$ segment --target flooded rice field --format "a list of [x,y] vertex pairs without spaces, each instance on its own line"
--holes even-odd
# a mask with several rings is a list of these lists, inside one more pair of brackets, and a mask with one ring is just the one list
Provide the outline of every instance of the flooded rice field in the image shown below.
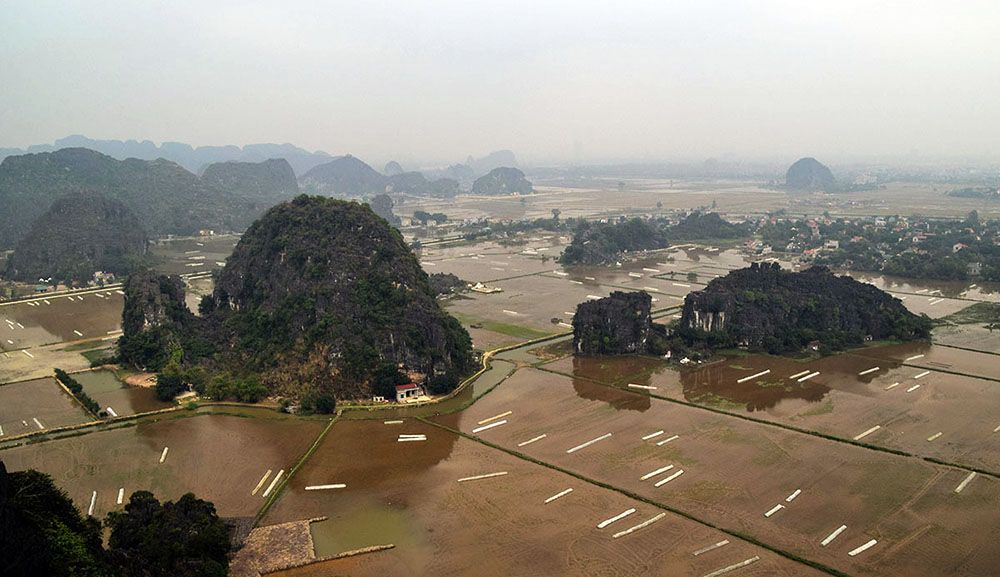
[[[567,357],[542,365],[546,369],[572,378],[573,384],[594,381],[622,389],[687,402],[850,440],[874,426],[879,428],[862,438],[867,443],[976,468],[1000,472],[1000,454],[994,448],[1000,433],[998,382],[975,376],[975,371],[989,372],[996,369],[995,356],[920,343],[863,349],[849,353],[807,360],[761,355],[748,355],[722,359],[703,366],[675,370],[660,360],[647,357],[590,358]],[[951,371],[968,370],[969,374],[944,373],[941,367],[924,361],[936,358],[949,358],[954,362]],[[952,357],[952,353],[963,353],[963,363]]]
[[[627,490],[731,530],[745,532],[762,541],[853,575],[986,575],[1000,560],[1000,553],[991,545],[1000,535],[994,511],[1000,503],[1000,482],[991,477],[978,477],[959,494],[954,491],[968,472],[783,429],[613,388],[607,395],[596,395],[571,377],[524,368],[459,416],[458,429],[539,460]],[[852,557],[846,553],[873,538],[880,546],[864,556]],[[842,523],[849,528],[825,548],[820,542]],[[480,423],[507,412],[505,424],[484,430]],[[776,503],[783,505],[767,516]]]
[[82,511],[87,511],[93,491],[97,491],[94,515],[100,519],[108,512],[119,508],[117,495],[120,488],[124,488],[125,499],[136,490],[150,490],[161,500],[176,499],[188,492],[213,502],[222,517],[254,516],[263,504],[261,492],[251,495],[261,476],[269,469],[275,474],[283,469],[287,472],[305,452],[326,425],[324,421],[283,418],[273,410],[248,411],[246,416],[189,413],[168,416],[156,421],[144,420],[133,426],[101,431],[3,450],[0,455],[9,470],[36,469],[51,475],[58,486],[64,489]]
[[0,439],[26,433],[92,421],[94,417],[89,414],[51,377],[0,385]]
[[[264,520],[267,524],[320,515],[330,517],[312,527],[318,557],[378,544],[395,544],[396,548],[362,557],[324,563],[280,574],[288,576],[348,574],[355,575],[466,575],[473,576],[538,575],[701,575],[757,555],[761,559],[742,573],[748,575],[817,575],[809,568],[670,512],[650,525],[614,539],[614,535],[664,513],[662,509],[488,447],[419,421],[408,420],[397,424],[346,421],[335,424],[313,458],[305,464]],[[727,539],[733,542],[709,554],[694,556],[692,552]],[[398,442],[400,434],[426,434],[426,442]],[[602,521],[634,508],[634,513],[598,528]],[[307,486],[344,484],[340,489],[306,491]],[[458,415],[440,417],[442,425],[457,426]],[[458,481],[493,473],[506,473],[500,476]],[[544,501],[568,489],[574,490],[548,503]]]
[[130,386],[119,380],[115,373],[109,370],[96,370],[77,373],[72,375],[83,387],[85,392],[99,404],[104,410],[111,408],[118,416],[132,415],[172,407],[173,403],[160,401],[157,397],[153,388],[147,387]]

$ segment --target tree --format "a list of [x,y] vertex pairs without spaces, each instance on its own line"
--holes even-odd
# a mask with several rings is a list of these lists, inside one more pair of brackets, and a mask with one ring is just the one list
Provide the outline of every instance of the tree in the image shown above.
[[111,529],[108,544],[108,556],[112,564],[126,577],[224,577],[228,571],[229,536],[227,527],[219,518],[213,504],[188,493],[175,502],[160,503],[150,492],[138,491],[131,496],[123,511],[109,513],[106,524]]
[[561,213],[561,210],[557,208],[552,208],[551,212],[553,219],[554,220],[558,220]]
[[48,475],[32,470],[8,473],[0,460],[0,569],[5,576],[88,577],[108,577],[113,574],[105,564],[101,541],[100,524],[93,519],[83,517],[66,494],[56,486]]
[[686,277],[688,281],[692,282],[696,282],[698,279],[698,274],[694,272],[689,272]]
[[155,389],[156,394],[159,399],[163,401],[171,401],[178,395],[186,390],[183,374],[178,364],[171,362],[157,375]]

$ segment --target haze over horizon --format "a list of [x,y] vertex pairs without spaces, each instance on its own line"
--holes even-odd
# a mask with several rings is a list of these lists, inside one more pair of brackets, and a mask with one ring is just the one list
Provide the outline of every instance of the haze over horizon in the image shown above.
[[511,149],[527,162],[649,161],[731,155],[747,158],[793,158],[808,155],[837,160],[904,156],[989,158],[1000,150],[999,55],[995,33],[1000,7],[996,2],[928,3],[803,3],[786,1],[645,3],[513,2],[482,5],[446,0],[429,6],[386,1],[366,3],[279,2],[174,2],[162,5],[45,1],[6,4],[0,27],[0,147],[27,147],[77,133],[100,139],[179,141],[197,146],[278,142],[336,154],[350,153],[373,162],[427,163],[456,161],[498,149]]

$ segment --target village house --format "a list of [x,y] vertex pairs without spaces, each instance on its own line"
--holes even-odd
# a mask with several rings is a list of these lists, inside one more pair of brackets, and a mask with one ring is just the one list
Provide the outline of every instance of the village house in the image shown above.
[[409,384],[398,385],[395,387],[396,395],[396,402],[401,403],[405,403],[424,395],[424,391],[423,388],[414,383],[407,383]]

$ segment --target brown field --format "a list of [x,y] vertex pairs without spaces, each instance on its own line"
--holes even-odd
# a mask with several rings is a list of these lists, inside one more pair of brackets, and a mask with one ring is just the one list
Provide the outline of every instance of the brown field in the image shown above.
[[[93,490],[98,492],[94,516],[100,517],[119,507],[115,504],[118,488],[124,488],[126,497],[137,490],[150,490],[161,500],[176,499],[188,491],[213,502],[220,515],[226,517],[253,516],[264,503],[260,493],[251,497],[251,492],[267,469],[288,471],[304,453],[326,424],[322,421],[281,418],[275,411],[252,411],[254,418],[208,414],[173,416],[157,421],[144,421],[133,427],[88,433],[81,436],[48,441],[0,451],[0,457],[10,470],[34,469],[50,474],[58,486],[66,490],[79,508],[86,513]],[[159,460],[163,447],[170,447],[165,462],[160,465]]]
[[[640,494],[729,529],[746,532],[760,540],[854,575],[987,575],[1000,559],[1000,552],[991,545],[1000,535],[1000,522],[994,513],[1000,501],[1000,482],[982,475],[959,495],[952,492],[966,472],[907,457],[901,457],[674,404],[619,390],[595,395],[577,379],[524,368],[461,415],[458,427],[469,434],[480,420],[511,410],[510,423],[479,433],[483,438],[513,450],[519,443],[545,433],[547,438],[518,449],[533,457]],[[685,474],[660,489],[638,479],[643,474],[669,464],[685,470]],[[797,489],[804,493],[771,519],[763,513]],[[854,559],[845,554],[871,537],[880,540],[878,547]],[[661,447],[640,437],[663,429],[661,440],[676,434],[681,437]],[[821,547],[818,542],[842,523],[849,529],[828,547]],[[610,432],[614,436],[570,455],[567,449]]]
[[169,240],[162,240],[152,246],[151,252],[158,262],[153,267],[158,271],[168,274],[186,274],[198,272],[205,272],[221,268],[218,262],[224,262],[231,253],[239,239],[239,235],[217,235],[213,236],[198,237]]
[[[729,537],[715,530],[672,514],[654,524],[620,539],[610,539],[611,533],[625,529],[662,512],[657,508],[416,421],[408,420],[402,425],[385,425],[379,421],[337,422],[316,453],[298,473],[263,522],[272,523],[324,514],[330,520],[312,525],[319,557],[372,545],[393,543],[397,548],[352,559],[328,562],[279,574],[284,576],[329,575],[446,575],[700,575],[759,554],[761,560],[740,573],[746,575],[812,575],[818,572],[731,537],[732,544],[694,558],[691,552]],[[638,512],[604,529],[596,529],[597,523],[631,507]],[[460,483],[457,478],[507,470],[507,476]],[[427,442],[397,443],[399,433],[426,433]],[[305,486],[345,482],[346,489],[306,492]],[[571,486],[575,491],[545,506],[544,499]],[[442,422],[453,424],[457,417],[448,416]]]
[[[723,359],[705,366],[675,370],[662,361],[648,357],[586,358],[568,357],[546,364],[545,368],[580,380],[591,379],[625,389],[628,383],[658,387],[654,394],[848,439],[878,424],[882,428],[863,439],[867,443],[974,467],[1000,472],[1000,454],[992,449],[998,436],[992,430],[1000,424],[997,412],[996,382],[933,371],[918,380],[912,378],[928,369],[906,366],[879,356],[909,356],[940,348],[925,343],[874,348],[806,361],[763,355],[752,355]],[[820,371],[819,375],[801,383],[788,377],[806,371]],[[740,384],[736,380],[769,369],[771,374]],[[862,376],[858,373],[878,366],[881,370]],[[919,383],[920,387],[907,394],[906,390]],[[942,433],[930,443],[926,438]]]
[[50,345],[34,348],[29,351],[31,358],[22,351],[5,351],[0,354],[0,383],[13,382],[51,376],[55,367],[71,372],[89,368],[90,363],[73,344],[58,343]]
[[0,386],[0,427],[4,433],[2,438],[40,430],[32,418],[37,418],[46,429],[96,420],[64,391],[52,377],[38,379],[7,384]]
[[[73,300],[66,296],[40,297],[32,301],[38,305],[33,306],[24,302],[7,304],[0,307],[0,350],[11,351],[17,349],[33,348],[43,345],[65,341],[75,341],[87,338],[105,337],[112,331],[120,329],[122,297],[115,288],[91,290],[72,294]],[[23,329],[16,325],[12,328],[3,318],[24,325]],[[78,330],[83,336],[74,333]]]

